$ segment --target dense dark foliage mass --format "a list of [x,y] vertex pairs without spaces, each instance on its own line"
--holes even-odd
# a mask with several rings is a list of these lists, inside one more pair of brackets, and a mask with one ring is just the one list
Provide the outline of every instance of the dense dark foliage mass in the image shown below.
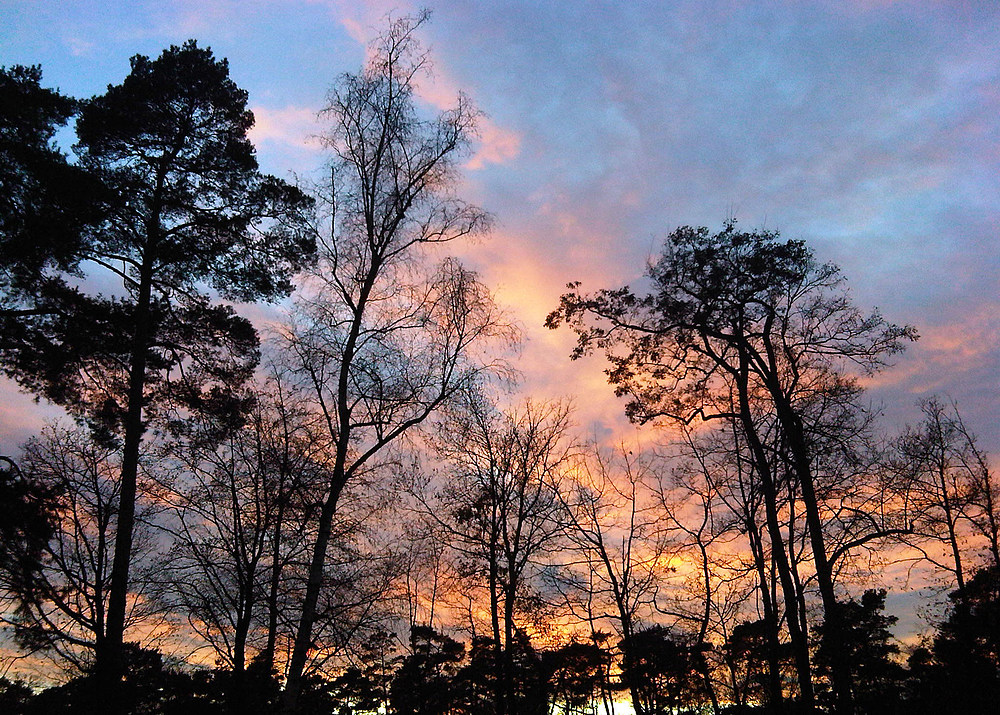
[[[819,262],[805,243],[762,230],[677,228],[639,285],[586,293],[574,282],[546,323],[576,331],[574,358],[601,351],[627,416],[648,433],[650,447],[588,443],[577,435],[568,401],[514,398],[517,332],[476,274],[447,253],[454,243],[489,230],[490,216],[455,195],[460,164],[474,139],[478,112],[464,95],[438,116],[425,118],[415,97],[430,60],[415,37],[427,14],[390,21],[361,71],[338,79],[325,110],[330,182],[311,193],[260,172],[248,134],[254,119],[226,64],[193,41],[132,61],[129,76],[100,96],[80,101],[43,87],[40,67],[0,69],[0,369],[26,390],[65,408],[69,420],[49,425],[13,455],[0,457],[0,616],[5,627],[0,713],[204,713],[489,715],[713,713],[987,713],[1000,701],[1000,483],[956,404],[935,396],[920,402],[922,421],[892,436],[866,398],[863,381],[896,360],[917,332],[856,306],[837,267]],[[898,565],[930,592],[926,634],[914,645],[896,640],[883,571]],[[265,340],[236,305],[289,298]],[[76,143],[70,156],[54,143],[58,130],[75,118]]]
[[[247,133],[253,122],[245,94],[228,77],[228,65],[193,42],[170,48],[154,61],[141,55],[132,58],[130,75],[102,95],[78,104],[37,88],[41,73],[16,67],[5,75],[5,106],[20,106],[25,116],[11,118],[11,145],[22,135],[35,150],[13,165],[9,183],[17,189],[2,241],[17,249],[4,257],[11,264],[3,314],[5,340],[0,359],[6,372],[27,387],[89,420],[101,440],[121,442],[121,460],[110,571],[107,580],[108,604],[91,622],[95,663],[109,690],[120,678],[136,514],[140,452],[147,425],[164,411],[233,405],[258,359],[255,328],[228,307],[212,303],[206,289],[243,301],[275,299],[291,291],[290,275],[307,263],[315,247],[305,228],[305,214],[312,201],[296,188],[260,172]],[[82,184],[98,186],[100,212],[85,209],[67,222],[74,230],[49,257],[38,256],[35,246],[52,242],[47,223],[36,218],[49,205],[64,210],[67,176],[52,177],[53,168],[82,175]],[[78,105],[76,165],[63,165],[50,144],[54,128]],[[88,294],[69,281],[87,269],[106,271],[121,281],[116,295]],[[35,273],[37,290],[28,286],[28,273]],[[19,94],[30,104],[18,105]],[[33,187],[63,186],[43,191]]]

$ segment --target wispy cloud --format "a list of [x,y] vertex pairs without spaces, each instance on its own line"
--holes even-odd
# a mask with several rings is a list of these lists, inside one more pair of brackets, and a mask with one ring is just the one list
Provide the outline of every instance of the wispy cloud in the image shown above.
[[483,168],[488,164],[504,164],[514,159],[519,155],[521,148],[521,136],[515,131],[498,126],[488,118],[484,117],[479,122],[479,138],[475,152],[465,166],[471,170],[478,170]]
[[319,148],[320,142],[318,137],[322,130],[322,124],[318,118],[316,109],[294,106],[275,109],[256,105],[252,110],[256,121],[249,135],[254,144],[277,143],[299,148]]
[[64,40],[71,54],[75,57],[84,57],[90,55],[94,50],[96,45],[92,40],[88,40],[78,36],[67,36]]

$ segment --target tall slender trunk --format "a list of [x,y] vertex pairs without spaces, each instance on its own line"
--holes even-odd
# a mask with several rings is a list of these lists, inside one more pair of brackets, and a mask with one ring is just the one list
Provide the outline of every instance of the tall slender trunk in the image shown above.
[[[704,606],[697,639],[697,660],[698,668],[711,702],[714,715],[720,715],[721,710],[709,667],[707,658],[705,657],[707,632],[711,614],[712,596],[710,564],[707,550],[699,532],[697,541],[702,561],[702,575],[705,592]],[[706,503],[705,510],[705,524],[708,520],[708,508]]]
[[796,520],[795,505],[795,495],[790,487],[788,496],[789,504],[788,529],[788,554],[792,578],[797,594],[796,603],[797,607],[796,614],[799,620],[801,630],[808,634],[808,626],[805,596],[805,590],[803,586],[798,567],[798,560],[795,553],[796,532],[795,527]]
[[771,593],[771,580],[768,576],[765,563],[761,536],[754,521],[748,518],[747,523],[748,535],[750,535],[751,551],[754,557],[757,572],[767,643],[766,655],[768,668],[768,683],[769,707],[778,714],[784,710],[784,702],[781,681],[780,663],[778,655],[780,651],[779,625],[777,611]]
[[957,524],[958,518],[949,491],[947,481],[947,465],[942,454],[937,465],[939,486],[941,490],[942,502],[948,533],[948,541],[952,552],[956,581],[959,591],[964,591],[965,584],[963,563],[957,535]]
[[279,496],[279,504],[275,522],[272,540],[272,554],[267,603],[268,617],[266,642],[262,657],[267,664],[269,669],[273,669],[275,661],[277,641],[278,611],[278,599],[281,571],[281,556],[280,552],[284,509],[284,497],[282,492]]
[[[348,453],[352,436],[350,393],[349,382],[369,297],[381,269],[381,258],[373,257],[353,310],[348,334],[341,357],[336,393],[335,418],[327,412],[327,405],[323,403],[331,439],[336,445],[335,461],[330,482],[330,490],[320,513],[317,536],[312,555],[300,619],[293,645],[283,699],[283,710],[289,715],[297,711],[303,673],[312,641],[312,631],[316,617],[316,609],[324,573],[324,564],[332,532],[332,522],[340,495],[346,485]],[[323,385],[316,383],[317,394],[322,394]]]
[[760,482],[765,508],[767,528],[771,544],[771,555],[778,572],[785,603],[786,622],[792,644],[801,700],[807,712],[814,707],[814,694],[810,666],[807,634],[802,628],[798,617],[797,592],[793,581],[777,510],[777,491],[771,473],[770,461],[760,440],[750,407],[746,369],[743,365],[737,380],[740,419]]
[[499,568],[497,550],[497,534],[491,534],[490,549],[489,578],[491,626],[493,641],[494,667],[494,703],[496,715],[505,715],[504,669],[503,665],[504,653],[500,619],[499,584]]
[[[634,626],[632,616],[628,609],[624,591],[624,584],[619,584],[611,566],[610,559],[602,547],[602,555],[611,580],[622,632],[621,649],[624,663],[630,664],[632,657],[632,639],[634,631]],[[639,685],[634,674],[634,670],[631,665],[624,670],[623,674],[625,685],[628,689],[633,709],[636,715],[647,715],[647,711],[640,696]]]
[[247,691],[246,654],[246,648],[252,615],[253,601],[251,597],[246,597],[240,608],[234,630],[233,661],[233,673],[228,687],[227,702],[227,712],[237,715],[241,715],[249,710],[253,704],[249,702],[249,695]]
[[317,606],[324,573],[324,564],[330,539],[332,534],[332,523],[336,509],[336,505],[345,482],[343,465],[338,458],[335,469],[331,488],[321,510],[316,541],[313,550],[299,624],[294,641],[283,699],[283,710],[290,714],[296,713],[302,686],[303,676],[312,642],[313,630],[317,614]]
[[642,698],[639,681],[634,672],[633,657],[633,647],[634,625],[630,614],[624,611],[624,607],[620,605],[620,616],[622,624],[622,635],[621,648],[624,662],[629,664],[624,673],[626,687],[628,688],[633,709],[637,715],[649,715],[648,709]]
[[[775,604],[776,595],[772,596],[773,578],[768,572],[761,529],[758,523],[757,509],[754,503],[752,492],[748,494],[741,478],[741,491],[744,510],[742,516],[757,573],[763,619],[765,625],[767,672],[768,705],[772,712],[779,714],[783,712],[785,708],[779,656],[780,650],[780,628],[777,608]],[[734,442],[737,446],[736,457],[742,462],[739,456],[739,427],[735,422],[732,426],[734,433]],[[745,704],[742,697],[740,704]],[[742,473],[742,463],[740,469]]]
[[777,410],[777,415],[786,437],[801,490],[816,574],[824,609],[824,636],[831,655],[831,668],[832,682],[838,715],[853,715],[852,676],[844,642],[841,613],[834,590],[832,565],[826,553],[821,517],[811,467],[811,462],[803,424],[778,384],[777,378],[772,374],[768,387]]
[[107,698],[107,707],[113,712],[121,712],[125,705],[121,701],[121,681],[125,674],[125,668],[123,648],[135,514],[139,452],[144,432],[143,413],[147,355],[151,334],[150,318],[153,264],[152,250],[146,250],[142,264],[137,298],[133,315],[134,325],[129,368],[128,403],[124,426],[124,439],[114,553],[110,581],[106,629],[103,647],[96,652],[96,670],[100,686]]
[[278,469],[277,492],[274,496],[276,510],[272,535],[270,573],[266,602],[268,616],[265,647],[261,657],[268,667],[269,674],[274,669],[276,656],[279,609],[279,591],[283,565],[281,553],[285,512],[289,499],[291,472],[290,458],[289,454],[291,439],[288,421],[288,416],[282,400],[282,408],[279,414],[281,419],[282,453]]
[[505,641],[503,651],[502,682],[503,680],[504,707],[497,715],[501,715],[517,713],[515,686],[514,657],[515,638],[514,627],[514,617],[515,583],[508,583],[504,595],[504,633]]
[[[99,655],[105,651],[105,644],[107,624],[107,618],[104,583],[107,575],[108,543],[110,515],[102,512],[100,519],[100,525],[98,531],[97,556],[96,562],[99,570],[95,572],[93,601],[94,605],[95,640],[95,653]],[[104,503],[104,509],[110,510],[112,505]]]
[[[610,666],[604,666],[601,671],[601,677],[599,682],[601,702],[605,715],[613,715],[613,699],[610,692]],[[591,640],[596,647],[600,647],[601,640],[595,627],[595,620],[593,609],[593,586],[588,590],[587,611],[587,622],[590,628]],[[594,715],[598,715],[596,706],[594,709]],[[591,587],[593,583],[593,573],[591,576]]]

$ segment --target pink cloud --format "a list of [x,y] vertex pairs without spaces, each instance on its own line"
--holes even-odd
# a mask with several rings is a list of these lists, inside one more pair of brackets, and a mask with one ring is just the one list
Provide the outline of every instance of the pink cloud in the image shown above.
[[[468,170],[480,170],[488,164],[504,164],[520,155],[522,135],[516,131],[499,125],[486,115],[480,115],[477,124],[478,141],[475,147],[474,154],[466,164]],[[436,109],[444,111],[454,107],[461,93],[458,82],[439,66],[435,65],[428,76],[417,85],[417,95],[421,101]]]
[[367,46],[380,30],[388,16],[396,17],[416,12],[418,8],[414,3],[403,0],[367,0],[355,1],[333,0],[309,0],[310,3],[328,7],[331,15],[343,26],[351,38],[363,46]]
[[948,323],[921,327],[921,338],[894,367],[875,376],[867,384],[874,388],[903,388],[912,394],[921,396],[941,392],[951,392],[962,383],[962,375],[977,371],[1000,355],[1000,305],[986,303],[966,315]]
[[352,17],[344,17],[339,20],[351,38],[360,44],[366,45],[369,39],[365,30],[361,23]]
[[[400,16],[417,12],[414,3],[401,3],[388,0],[369,0],[359,3],[329,2],[325,0],[318,0],[323,4],[330,5],[333,13],[351,38],[359,44],[367,48],[384,26],[386,18]],[[518,132],[498,125],[488,117],[482,115],[478,123],[479,140],[476,145],[473,155],[465,165],[468,170],[479,170],[490,164],[503,164],[517,157],[520,152],[522,137]],[[417,95],[421,101],[439,110],[447,110],[454,106],[460,94],[458,83],[438,64],[434,64],[428,76],[418,83]],[[431,52],[431,63],[437,60]],[[429,48],[429,43],[425,41],[424,47]]]
[[465,166],[470,170],[478,170],[483,168],[488,164],[503,164],[517,157],[520,153],[522,136],[515,131],[501,127],[488,118],[484,117],[479,122],[479,137],[474,154]]
[[253,143],[272,142],[289,145],[298,148],[316,148],[318,144],[317,136],[321,133],[322,126],[318,119],[316,110],[311,108],[291,106],[278,109],[257,106],[253,108],[256,122],[249,134]]

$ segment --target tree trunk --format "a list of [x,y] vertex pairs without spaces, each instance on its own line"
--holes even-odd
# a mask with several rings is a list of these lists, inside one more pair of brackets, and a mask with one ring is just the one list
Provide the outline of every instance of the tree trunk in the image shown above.
[[338,457],[330,491],[321,511],[316,541],[311,559],[305,597],[302,606],[302,611],[289,662],[287,679],[282,701],[283,711],[289,715],[296,713],[298,708],[298,701],[302,686],[302,678],[312,642],[312,631],[316,617],[316,611],[324,573],[324,564],[332,531],[332,523],[336,509],[336,505],[345,482],[343,466]]
[[283,517],[283,494],[279,494],[279,504],[273,534],[271,569],[267,599],[268,618],[266,642],[262,658],[267,665],[269,671],[273,669],[276,655],[278,615],[278,595],[281,571],[281,559],[280,552]]
[[632,654],[632,647],[633,625],[631,615],[627,610],[623,594],[616,594],[617,605],[619,610],[619,616],[622,628],[622,635],[621,648],[624,662],[631,665],[624,671],[625,684],[629,691],[633,709],[636,715],[648,715],[647,710],[640,696],[639,689],[631,664]]
[[[712,595],[710,566],[707,549],[701,539],[700,532],[698,538],[698,544],[702,560],[702,573],[705,591],[705,602],[697,640],[697,663],[712,705],[713,715],[720,715],[721,711],[719,703],[711,677],[711,673],[705,653],[706,640],[711,611]],[[706,524],[708,517],[706,504]]]
[[[352,435],[349,378],[368,300],[381,267],[381,261],[373,258],[354,309],[341,360],[336,397],[336,426],[328,422],[330,436],[336,445],[335,460],[329,493],[320,514],[317,537],[310,565],[306,591],[289,665],[285,690],[283,696],[283,708],[288,715],[292,715],[297,711],[303,673],[312,639],[312,630],[316,616],[316,608],[324,574],[324,564],[332,531],[332,522],[340,495],[346,483],[348,452]],[[315,388],[319,394],[323,388],[318,383]]]
[[[948,540],[952,553],[957,586],[960,591],[964,591],[965,584],[964,571],[957,534],[957,523],[958,519],[949,492],[947,482],[947,467],[943,454],[938,464],[938,477],[942,498],[942,507],[944,511],[948,532]],[[942,452],[944,448],[942,444]]]
[[797,594],[796,603],[796,615],[799,620],[800,628],[803,633],[808,633],[808,625],[805,594],[798,568],[798,561],[795,554],[795,546],[796,534],[795,529],[796,515],[794,510],[795,504],[795,496],[793,491],[790,487],[788,497],[789,510],[788,523],[788,556],[792,579]]
[[503,683],[504,703],[503,709],[499,711],[497,715],[514,715],[517,711],[515,692],[514,654],[515,641],[513,609],[514,610],[515,587],[514,583],[508,583],[504,597],[504,631],[505,640],[503,652],[502,679]]
[[234,632],[234,644],[233,649],[234,653],[233,664],[233,669],[235,673],[243,673],[246,668],[246,648],[249,632],[251,617],[252,602],[247,600],[244,606],[239,614]]
[[107,620],[103,647],[96,652],[96,669],[99,686],[106,698],[106,705],[112,713],[123,712],[125,705],[122,701],[121,682],[125,674],[123,647],[136,501],[139,452],[144,432],[143,413],[147,355],[150,338],[150,314],[152,283],[152,251],[147,251],[143,262],[134,316],[135,328],[131,347],[127,411],[124,423],[124,439],[115,545],[110,581]]
[[793,649],[801,702],[807,712],[812,710],[814,703],[814,694],[811,675],[807,634],[802,628],[798,618],[797,591],[794,584],[778,517],[776,488],[771,475],[769,459],[758,435],[749,403],[748,382],[745,364],[737,377],[737,388],[741,422],[761,485],[768,532],[771,543],[771,555],[777,569],[785,602],[786,621]]
[[790,448],[793,463],[801,488],[817,580],[819,586],[824,609],[824,636],[830,652],[832,682],[838,715],[853,715],[852,677],[843,638],[842,620],[833,584],[832,566],[826,554],[821,518],[811,470],[811,462],[802,423],[777,383],[776,377],[772,376],[769,385],[778,416]]
[[777,714],[784,711],[784,701],[781,682],[780,663],[778,656],[780,649],[779,625],[776,607],[771,597],[771,585],[766,568],[761,537],[754,519],[748,516],[746,524],[757,571],[762,608],[766,628],[767,650],[769,707]]
[[491,619],[494,659],[494,704],[496,715],[504,715],[505,696],[503,672],[504,652],[500,620],[499,585],[499,567],[497,562],[496,545],[496,534],[491,535],[490,552],[489,579]]

